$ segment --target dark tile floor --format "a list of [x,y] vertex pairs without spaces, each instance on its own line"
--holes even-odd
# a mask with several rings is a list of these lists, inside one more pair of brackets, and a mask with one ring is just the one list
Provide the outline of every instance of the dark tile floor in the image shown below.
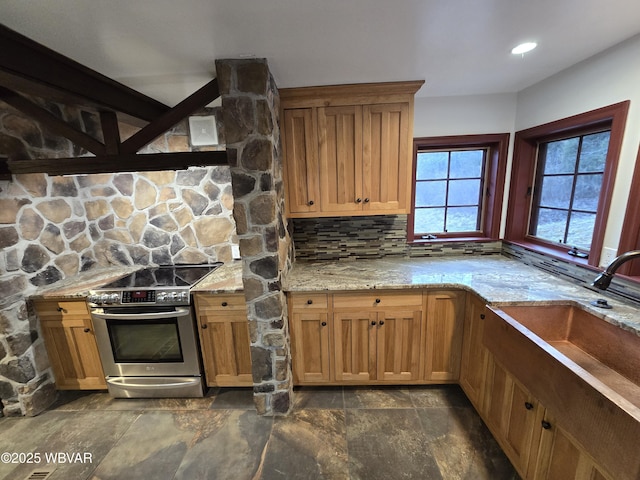
[[250,389],[214,389],[203,399],[113,399],[103,393],[64,393],[53,408],[34,418],[0,418],[0,452],[38,453],[43,461],[39,464],[0,463],[0,478],[18,480],[29,478],[32,471],[47,464],[45,455],[56,454],[56,462],[49,462],[55,470],[46,480],[209,479],[333,479],[446,479],[518,479],[516,473],[458,386],[392,388],[298,388],[294,412],[286,417],[259,417],[255,413]]

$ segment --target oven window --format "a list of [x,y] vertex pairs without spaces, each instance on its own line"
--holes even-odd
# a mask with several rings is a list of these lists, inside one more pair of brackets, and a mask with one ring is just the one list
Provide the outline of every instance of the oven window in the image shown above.
[[128,320],[108,320],[107,324],[115,363],[154,363],[183,362],[183,358],[178,328],[177,319],[169,319],[136,321]]

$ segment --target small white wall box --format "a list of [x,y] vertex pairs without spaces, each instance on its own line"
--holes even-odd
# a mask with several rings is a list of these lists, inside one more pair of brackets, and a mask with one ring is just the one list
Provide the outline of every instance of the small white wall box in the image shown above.
[[193,146],[218,145],[218,140],[215,116],[193,116],[189,118],[189,124],[191,143]]

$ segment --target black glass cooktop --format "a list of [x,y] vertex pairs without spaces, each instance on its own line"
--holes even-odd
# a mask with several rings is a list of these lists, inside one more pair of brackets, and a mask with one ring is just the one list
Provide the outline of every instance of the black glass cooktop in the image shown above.
[[223,263],[214,263],[212,264],[182,265],[172,265],[152,267],[139,270],[120,279],[100,287],[102,289],[134,288],[175,287],[188,287],[193,285],[217,268]]

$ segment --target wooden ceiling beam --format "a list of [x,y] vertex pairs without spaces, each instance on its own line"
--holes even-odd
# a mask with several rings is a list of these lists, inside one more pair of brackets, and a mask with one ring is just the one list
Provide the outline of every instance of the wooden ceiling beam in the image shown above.
[[105,145],[100,142],[91,136],[71,126],[48,111],[19,94],[10,90],[0,86],[0,99],[13,107],[31,117],[53,133],[63,136],[75,144],[83,148],[96,155],[104,155],[106,152]]
[[107,109],[150,122],[167,112],[171,108],[159,102],[103,75],[26,37],[0,24],[0,85],[19,92],[51,99],[64,103],[96,106],[101,110]]
[[8,159],[7,164],[12,174],[45,173],[51,175],[69,175],[102,173],[155,171],[172,170],[183,170],[193,166],[224,166],[228,164],[226,151],[214,151],[210,152],[192,152],[141,154],[124,154],[89,157],[63,158],[24,160]]
[[172,108],[122,143],[121,150],[124,153],[133,153],[138,151],[146,145],[194,112],[204,107],[220,96],[217,78],[214,79]]

